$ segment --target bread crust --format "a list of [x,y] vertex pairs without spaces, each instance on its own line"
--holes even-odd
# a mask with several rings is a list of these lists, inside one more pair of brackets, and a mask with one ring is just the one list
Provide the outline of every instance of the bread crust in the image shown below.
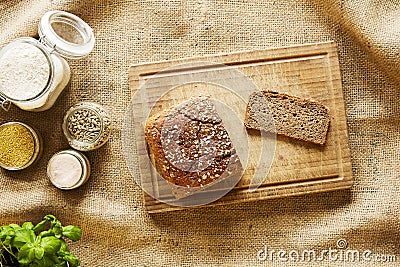
[[219,117],[215,109],[214,103],[208,97],[200,97],[189,100],[178,106],[155,115],[148,119],[145,128],[145,135],[148,146],[157,171],[162,177],[170,183],[176,198],[180,198],[189,196],[195,193],[234,175],[241,173],[243,169],[239,158],[230,138]]

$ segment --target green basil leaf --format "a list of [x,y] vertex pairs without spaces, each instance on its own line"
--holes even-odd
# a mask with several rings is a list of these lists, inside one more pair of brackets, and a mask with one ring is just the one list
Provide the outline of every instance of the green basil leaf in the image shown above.
[[33,261],[35,257],[35,253],[33,244],[29,243],[27,243],[21,247],[18,253],[18,262],[23,265],[27,265]]
[[50,214],[48,216],[47,214],[44,218],[44,220],[51,222],[53,222],[57,220],[55,216]]
[[25,222],[24,224],[23,222],[22,228],[28,229],[29,230],[33,230],[34,226],[32,222]]
[[48,254],[53,254],[57,253],[60,249],[62,244],[62,241],[57,238],[53,236],[48,236],[50,237],[43,237],[40,244],[44,249],[44,251]]
[[69,248],[67,244],[64,240],[65,239],[60,239],[61,241],[61,247],[59,251],[57,252],[61,253],[65,252],[69,252]]
[[54,223],[51,228],[53,230],[54,234],[57,238],[61,238],[62,236],[63,228],[60,222],[58,221]]
[[42,247],[38,246],[33,248],[35,257],[37,260],[41,260],[43,258],[44,254],[44,249]]
[[[35,260],[33,264],[32,262],[31,265],[28,266],[30,267],[36,266],[41,267],[53,267],[57,264],[52,260],[52,258],[45,255],[44,255],[42,259],[38,260]],[[32,265],[35,264],[37,265]]]
[[4,239],[9,236],[15,236],[15,230],[12,228],[8,226],[7,226],[3,228],[1,232],[0,238],[3,239]]
[[10,224],[9,227],[13,229],[17,230],[21,228],[19,225],[15,224]]
[[60,221],[56,219],[56,217],[52,215],[47,215],[43,218],[46,220],[50,222],[50,229],[48,230],[52,231],[54,236],[58,238],[61,238],[62,236],[62,225]]
[[3,242],[4,245],[9,246],[10,246],[14,237],[14,236],[9,235],[11,236],[7,236]]
[[74,256],[73,254],[69,253],[69,254],[64,256],[63,259],[67,261],[68,262],[70,267],[76,267],[80,265],[80,259]]
[[79,227],[70,225],[69,226],[63,227],[63,231],[62,232],[63,236],[64,236],[70,239],[75,242],[81,239],[82,234],[82,230]]
[[53,262],[57,264],[61,263],[61,261],[60,257],[59,257],[56,255],[46,255],[46,254],[44,255],[53,261]]
[[20,248],[27,243],[33,243],[36,237],[35,233],[31,230],[25,229],[26,228],[21,228],[15,232],[15,236],[13,241],[13,245],[17,248]]
[[45,225],[47,222],[48,221],[44,220],[42,221],[36,225],[33,229],[34,232],[39,232],[43,230]]
[[39,237],[41,237],[54,236],[54,232],[51,230],[46,230],[48,231],[44,231],[39,234]]
[[7,232],[9,227],[5,226],[1,226],[0,229],[0,240],[4,238],[5,238]]
[[0,243],[2,243],[7,246],[11,244],[11,242],[13,239],[15,235],[15,231],[13,229],[9,228],[5,228],[0,235]]

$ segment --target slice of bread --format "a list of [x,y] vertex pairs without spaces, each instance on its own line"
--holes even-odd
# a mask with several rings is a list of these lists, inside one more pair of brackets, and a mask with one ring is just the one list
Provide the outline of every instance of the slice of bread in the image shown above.
[[298,97],[271,91],[256,91],[251,94],[247,106],[245,122],[245,127],[249,129],[261,130],[278,134],[322,145],[325,143],[328,129],[330,121],[328,108],[319,102],[303,99]]

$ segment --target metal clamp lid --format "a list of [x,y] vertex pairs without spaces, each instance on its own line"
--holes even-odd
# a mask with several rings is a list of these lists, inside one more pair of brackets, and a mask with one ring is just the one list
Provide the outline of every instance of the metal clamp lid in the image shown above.
[[94,48],[95,40],[92,28],[85,22],[77,16],[68,12],[55,10],[45,13],[40,20],[38,30],[41,42],[49,48],[51,49],[51,52],[55,52],[64,57],[71,58],[79,58],[87,56]]
[[10,109],[11,103],[8,99],[0,95],[0,105],[3,110],[8,111]]

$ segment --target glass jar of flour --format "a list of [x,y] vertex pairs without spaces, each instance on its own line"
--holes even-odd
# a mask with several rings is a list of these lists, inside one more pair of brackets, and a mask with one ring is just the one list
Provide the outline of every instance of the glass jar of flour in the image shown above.
[[93,32],[90,26],[81,19],[73,14],[62,11],[51,11],[44,14],[39,23],[38,31],[40,39],[39,40],[29,37],[18,38],[0,49],[0,104],[3,109],[8,110],[11,103],[24,110],[33,111],[43,111],[51,108],[68,83],[70,78],[70,67],[64,58],[81,58],[86,56],[92,51],[95,42]]

